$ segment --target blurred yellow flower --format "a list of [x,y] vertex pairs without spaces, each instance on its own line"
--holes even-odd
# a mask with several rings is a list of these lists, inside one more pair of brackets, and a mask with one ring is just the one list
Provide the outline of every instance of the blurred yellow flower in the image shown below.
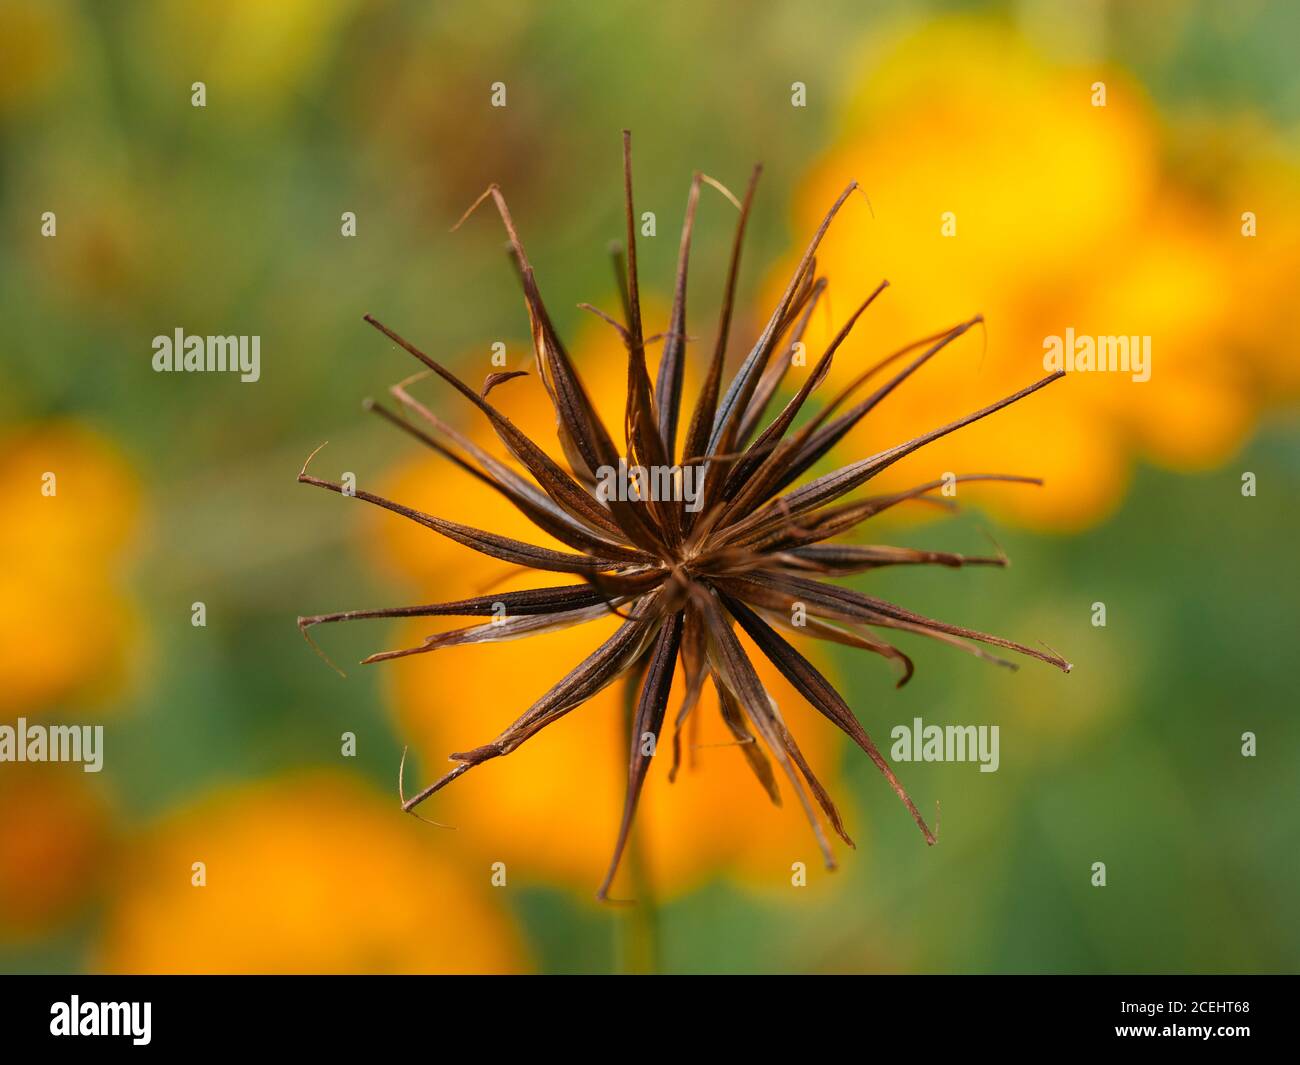
[[104,886],[110,853],[109,818],[96,787],[75,765],[5,765],[0,773],[0,940],[35,939],[77,914]]
[[[1283,233],[1294,230],[1295,209],[1280,202],[1277,180],[1263,182],[1273,195],[1206,194],[1168,163],[1163,128],[1135,85],[1117,73],[1058,67],[1039,57],[1008,31],[964,19],[931,24],[873,63],[834,147],[814,165],[798,196],[795,230],[804,233],[848,180],[859,179],[872,202],[841,213],[819,255],[818,269],[829,277],[835,317],[819,314],[808,341],[817,352],[851,309],[883,277],[892,284],[840,351],[826,395],[871,361],[921,336],[982,312],[987,323],[987,351],[977,331],[945,351],[882,403],[851,437],[853,457],[882,449],[979,407],[1042,376],[1046,337],[1151,336],[1151,379],[1140,383],[1124,373],[1081,373],[1006,414],[939,441],[878,479],[885,490],[954,473],[994,471],[1042,475],[1048,482],[1042,491],[980,486],[996,510],[1029,523],[1071,528],[1094,522],[1118,504],[1137,456],[1185,470],[1219,463],[1242,442],[1267,394],[1283,380],[1282,301]],[[1242,235],[1241,209],[1258,202],[1274,232],[1268,243]],[[774,269],[769,295],[789,277],[789,262]],[[1093,106],[1092,84],[1106,81],[1106,106]]]
[[0,525],[0,554],[7,562],[0,572],[0,676],[0,713],[38,710],[55,702],[105,698],[123,683],[137,624],[120,582],[130,542],[139,524],[141,506],[135,477],[113,444],[89,429],[67,421],[13,429],[0,439],[0,493],[6,501],[5,520]]
[[65,5],[54,0],[9,0],[0,7],[0,119],[36,102],[68,66],[68,15]]
[[216,113],[227,117],[273,114],[310,86],[321,74],[337,42],[340,29],[356,9],[356,0],[278,0],[270,5],[259,0],[230,0],[216,5],[197,0],[182,0],[149,11],[141,30],[156,42],[152,52],[187,97],[193,81],[206,82],[210,103],[220,103]]
[[[316,771],[219,790],[194,806],[175,814],[124,850],[120,880],[108,912],[99,966],[106,971],[136,973],[464,973],[516,971],[524,964],[510,923],[496,901],[487,865],[474,872],[444,852],[454,841],[400,815],[395,804],[340,773]],[[206,886],[193,885],[195,862],[202,862]]]
[[1300,362],[1286,332],[1294,311],[1296,280],[1300,275],[1300,212],[1296,205],[1296,189],[1300,187],[1300,162],[1286,156],[1270,133],[1260,131],[1252,121],[1230,127],[1221,125],[1207,131],[1199,126],[1188,130],[1183,139],[1192,146],[1184,161],[1204,175],[1205,184],[1233,205],[1232,223],[1238,227],[1255,224],[1255,237],[1227,240],[1228,271],[1238,306],[1229,323],[1230,349],[1242,364],[1239,370],[1271,406],[1291,402],[1300,394]]
[[[625,687],[615,684],[499,762],[456,782],[421,811],[425,817],[455,825],[488,861],[504,861],[512,874],[527,879],[557,879],[584,890],[600,880],[613,848],[626,782]],[[781,809],[772,807],[721,722],[715,693],[709,687],[694,715],[699,732],[683,731],[683,769],[669,784],[671,720],[683,690],[679,672],[659,753],[652,763],[635,827],[657,892],[668,895],[686,892],[711,876],[734,872],[756,886],[788,886],[792,862],[803,861],[816,881],[821,867],[814,839],[792,795]],[[400,734],[418,754],[407,767],[407,790],[414,791],[425,775],[442,772],[446,755],[488,741],[612,632],[617,623],[612,619],[501,645],[467,646],[383,663]],[[406,602],[433,601],[543,583],[405,521],[377,513],[368,538],[380,563],[409,589]],[[501,496],[435,455],[417,453],[385,477],[374,491],[412,507],[546,546],[563,547],[539,531]],[[607,426],[622,427],[627,356],[616,334],[602,323],[583,328],[572,346],[576,365]],[[751,656],[814,770],[832,792],[847,801],[837,784],[840,747],[834,727],[813,712],[756,649]],[[491,397],[524,432],[540,442],[554,441],[554,416],[535,375],[501,385]],[[429,382],[413,389],[440,416],[470,426],[451,391]],[[416,646],[438,623],[418,618],[385,636],[398,646]],[[465,431],[495,454],[502,451],[485,422]],[[862,847],[866,833],[860,819],[847,810],[849,831]],[[462,376],[471,383],[495,369],[485,361],[480,371],[462,365]],[[514,346],[510,369],[530,366],[521,343]],[[881,802],[897,803],[882,786]]]

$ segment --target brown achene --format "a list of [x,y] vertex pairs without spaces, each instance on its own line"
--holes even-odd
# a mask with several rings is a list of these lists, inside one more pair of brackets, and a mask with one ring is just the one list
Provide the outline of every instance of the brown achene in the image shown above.
[[[518,374],[492,374],[479,392],[381,322],[365,319],[477,407],[518,465],[507,464],[434,415],[400,384],[390,389],[402,414],[371,403],[370,408],[500,493],[542,530],[571,550],[545,548],[421,512],[359,489],[354,494],[490,557],[534,570],[580,577],[575,584],[493,594],[451,602],[300,617],[303,634],[316,624],[367,618],[466,616],[493,620],[429,636],[421,646],[371,656],[366,663],[471,643],[507,640],[618,614],[621,626],[491,742],[450,756],[456,767],[401,803],[407,813],[469,770],[512,751],[623,675],[640,688],[633,708],[626,797],[611,862],[597,897],[606,899],[623,853],[650,762],[644,737],[660,739],[679,662],[684,690],[674,723],[671,781],[680,767],[681,729],[696,707],[706,680],[716,687],[725,724],[771,800],[780,803],[775,762],[811,823],[828,869],[835,861],[817,809],[835,833],[852,847],[836,806],[810,768],[735,631],[736,624],[809,703],[851,738],[878,767],[931,845],[936,838],[876,746],[834,686],[780,632],[853,646],[888,658],[900,669],[900,687],[912,675],[912,660],[878,633],[886,629],[928,636],[1013,668],[978,645],[1004,648],[1070,671],[1060,655],[925,616],[834,583],[833,579],[890,565],[1005,565],[1005,558],[831,542],[873,516],[906,500],[923,500],[943,482],[931,482],[894,494],[844,499],[889,466],[933,441],[1021,400],[1063,376],[1060,370],[975,413],[795,486],[800,478],[913,372],[983,319],[978,316],[910,344],[869,367],[797,427],[793,423],[829,371],[835,351],[887,283],[882,282],[849,317],[795,393],[769,421],[767,414],[827,281],[816,276],[815,250],[856,183],[850,184],[827,212],[757,340],[723,389],[723,378],[741,251],[760,168],[755,167],[739,209],[716,340],[684,434],[679,434],[686,346],[686,292],[690,246],[701,184],[719,184],[697,173],[689,189],[670,318],[655,379],[650,379],[639,299],[629,133],[623,132],[627,254],[614,257],[624,303],[622,323],[604,316],[620,333],[628,354],[624,449],[620,450],[597,414],[544,306],[533,271],[500,189],[491,185],[456,226],[490,198],[503,221],[524,293],[538,373],[555,412],[562,466],[489,401],[490,391]],[[638,488],[613,494],[599,490],[603,470],[676,469],[689,463],[702,474],[695,506]],[[872,393],[845,407],[863,385],[908,356]],[[957,480],[1042,483],[1031,477],[977,473]],[[342,485],[310,476],[305,463],[297,480],[342,493]]]

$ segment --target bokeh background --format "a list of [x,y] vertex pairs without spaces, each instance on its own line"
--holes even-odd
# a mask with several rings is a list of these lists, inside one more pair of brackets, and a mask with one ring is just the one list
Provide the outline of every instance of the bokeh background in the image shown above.
[[[1081,971],[1293,971],[1300,967],[1300,821],[1295,502],[1300,494],[1300,359],[1294,329],[1300,258],[1300,11],[1290,3],[393,3],[364,0],[101,3],[0,1],[0,440],[0,722],[103,723],[105,769],[0,763],[0,969],[20,971]],[[854,458],[913,436],[1041,377],[1042,337],[1064,331],[1153,336],[1152,380],[1082,374],[902,465],[893,485],[986,469],[1046,476],[1044,489],[962,488],[958,515],[898,511],[863,539],[981,553],[992,536],[1013,559],[1009,570],[887,571],[854,582],[919,611],[1059,649],[1076,664],[1068,678],[1032,662],[1013,675],[934,643],[911,644],[918,675],[901,691],[881,660],[827,653],[821,659],[882,747],[900,722],[1000,724],[1002,768],[908,763],[896,768],[923,810],[942,803],[941,844],[928,849],[871,764],[776,688],[806,751],[844,805],[859,847],[826,874],[797,810],[769,808],[733,749],[703,746],[674,786],[656,763],[642,809],[633,910],[593,901],[613,839],[625,770],[620,699],[612,692],[423,808],[455,832],[424,826],[396,809],[398,755],[409,743],[408,784],[438,770],[447,752],[486,741],[600,638],[587,630],[331,673],[298,636],[297,614],[447,599],[501,586],[504,567],[293,480],[306,453],[328,440],[315,466],[442,515],[508,531],[515,519],[359,406],[417,368],[360,320],[369,311],[479,381],[499,340],[513,369],[529,366],[526,319],[494,218],[448,227],[489,181],[504,187],[555,318],[593,389],[613,397],[623,368],[615,337],[575,304],[616,305],[606,245],[622,234],[619,129],[633,128],[638,209],[656,212],[657,234],[639,242],[650,332],[662,327],[688,181],[697,168],[740,190],[754,161],[766,164],[745,261],[734,358],[762,321],[818,215],[853,176],[871,197],[849,202],[820,259],[832,295],[819,337],[883,277],[893,283],[836,361],[838,379],[901,343],[982,311],[989,325],[939,357],[851,436],[838,457]],[[261,335],[262,380],[151,372],[151,338],[174,331]],[[697,355],[711,344],[734,210],[706,188],[695,239],[689,325]],[[376,622],[315,632],[345,665],[439,627]],[[497,392],[512,415],[545,431],[534,377]],[[468,432],[482,433],[453,395],[424,382],[418,394]],[[42,472],[57,472],[58,496],[41,496]],[[792,862],[808,863],[808,886],[791,885]],[[490,107],[491,83],[506,84],[507,107]]]

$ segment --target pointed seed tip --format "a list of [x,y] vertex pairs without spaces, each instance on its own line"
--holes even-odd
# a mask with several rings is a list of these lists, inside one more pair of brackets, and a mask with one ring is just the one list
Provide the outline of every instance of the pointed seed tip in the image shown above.
[[307,457],[301,467],[296,480],[301,484],[307,480],[307,469],[311,462],[319,451],[328,445],[327,440],[316,447]]

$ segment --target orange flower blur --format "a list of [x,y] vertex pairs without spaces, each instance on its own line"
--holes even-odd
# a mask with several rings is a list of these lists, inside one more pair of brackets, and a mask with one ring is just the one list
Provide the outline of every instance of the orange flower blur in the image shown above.
[[130,601],[118,582],[123,560],[139,524],[139,496],[135,476],[112,444],[94,432],[73,423],[49,423],[11,431],[0,442],[0,490],[6,501],[6,519],[0,526],[0,556],[12,562],[0,569],[0,671],[6,682],[0,689],[0,711],[32,713],[55,702],[99,700],[110,696],[124,681],[136,626]]
[[76,916],[105,885],[110,853],[109,818],[96,788],[75,766],[5,766],[0,776],[0,942],[36,938]]
[[118,887],[109,912],[99,969],[132,973],[461,973],[514,971],[523,965],[512,929],[493,898],[487,866],[477,878],[464,864],[440,855],[418,823],[395,815],[395,806],[343,774],[321,771],[219,790],[127,846]]

